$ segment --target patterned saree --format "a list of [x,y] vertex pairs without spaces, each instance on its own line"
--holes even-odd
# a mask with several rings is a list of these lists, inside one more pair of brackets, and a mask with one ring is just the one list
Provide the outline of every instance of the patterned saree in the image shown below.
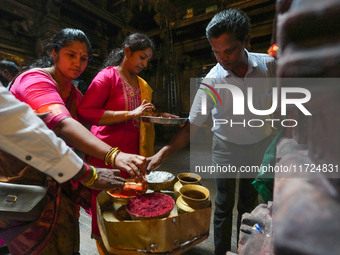
[[[13,238],[6,242],[11,254],[16,255],[30,254],[34,255],[73,254],[79,252],[79,206],[90,209],[91,193],[89,189],[80,184],[75,184],[68,182],[60,184],[45,174],[4,152],[0,152],[0,181],[10,183],[40,185],[48,187],[46,204],[39,219],[31,223],[0,220],[0,231],[4,229],[9,232],[17,226],[25,225],[24,230]],[[49,127],[54,126],[61,120],[69,116],[75,117],[77,101],[80,93],[73,84],[70,92],[68,98],[63,99],[64,104],[56,103],[46,104],[37,107],[37,99],[40,103],[49,98],[55,97],[60,102],[60,96],[57,90],[57,85],[51,76],[42,70],[31,70],[19,76],[12,84],[11,91],[18,99],[27,103],[37,112],[50,112],[44,120]],[[47,87],[56,93],[43,96]],[[29,93],[31,89],[34,93],[34,100],[30,101]],[[40,82],[34,83],[33,78],[38,78]],[[27,87],[24,81],[30,80]]]

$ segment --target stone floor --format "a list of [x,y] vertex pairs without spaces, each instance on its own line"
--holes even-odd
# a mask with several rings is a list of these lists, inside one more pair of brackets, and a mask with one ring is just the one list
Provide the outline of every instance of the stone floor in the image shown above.
[[[190,167],[190,151],[189,146],[181,151],[175,154],[164,163],[158,170],[168,171],[172,173],[176,176],[179,172],[188,172]],[[97,250],[95,246],[95,242],[90,237],[90,217],[82,210],[80,219],[81,241],[81,249],[80,251],[81,255],[94,255],[98,254]],[[205,240],[183,254],[186,255],[214,255],[213,232],[213,214],[211,220],[209,237]],[[214,179],[203,179],[201,180],[201,184],[209,189],[211,197],[212,205],[212,215],[214,210],[215,190],[215,184]],[[236,222],[234,222],[233,232],[232,251],[235,252],[236,250]],[[206,154],[202,153],[202,157],[205,157]],[[156,150],[161,147],[157,146]],[[234,215],[236,213],[234,208]]]

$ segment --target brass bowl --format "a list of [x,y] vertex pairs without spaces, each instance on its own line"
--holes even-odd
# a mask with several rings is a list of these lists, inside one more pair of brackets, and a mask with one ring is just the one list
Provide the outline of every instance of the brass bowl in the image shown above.
[[200,177],[199,175],[194,173],[189,173],[190,172],[186,173],[181,173],[177,175],[178,180],[179,180],[182,185],[194,184],[198,184],[201,179],[201,175]]
[[180,195],[179,191],[182,186],[186,185],[196,184],[200,185],[199,180],[200,182],[201,178],[198,174],[188,172],[184,172],[177,175],[177,177],[178,181],[174,184],[174,194],[177,199]]
[[176,203],[178,210],[179,213],[184,213],[193,212],[193,211],[206,208],[210,206],[210,193],[208,189],[200,185],[184,185],[180,190],[180,195],[177,200]]
[[180,193],[184,201],[189,204],[194,205],[198,205],[205,201],[209,199],[210,195],[210,194],[209,190],[205,187],[200,185],[185,185],[180,189]]
[[[168,172],[162,171],[155,171],[146,176],[147,182],[149,189],[156,191],[167,190],[173,190],[173,187],[176,180],[174,175]],[[159,181],[159,182],[152,180],[149,179],[151,178],[147,178],[152,174],[156,174],[157,173],[162,173],[166,174],[171,175],[171,179],[164,181]]]

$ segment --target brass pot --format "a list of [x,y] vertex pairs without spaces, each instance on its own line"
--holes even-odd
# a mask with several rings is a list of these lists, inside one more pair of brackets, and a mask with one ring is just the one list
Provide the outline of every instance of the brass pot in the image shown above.
[[190,185],[184,185],[180,190],[180,195],[177,200],[176,203],[179,213],[192,212],[199,209],[203,209],[209,207],[210,205],[210,194],[209,190],[205,187],[200,185],[192,185],[188,184]]
[[188,173],[181,173],[177,175],[177,177],[178,181],[174,184],[174,192],[175,198],[178,198],[180,194],[179,191],[184,185],[200,184],[199,183],[199,182],[201,179],[201,178],[198,174],[192,173],[186,172]]

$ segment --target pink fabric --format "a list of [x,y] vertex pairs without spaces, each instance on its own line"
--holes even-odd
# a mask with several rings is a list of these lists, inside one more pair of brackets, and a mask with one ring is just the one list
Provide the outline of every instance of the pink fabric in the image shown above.
[[[128,153],[139,154],[139,122],[135,120],[129,120],[122,123],[106,126],[96,126],[102,116],[106,110],[123,111],[132,110],[141,104],[140,94],[133,92],[121,78],[115,67],[108,67],[97,74],[97,75],[93,80],[85,94],[83,99],[79,107],[79,114],[81,119],[92,125],[91,132],[97,137],[113,147],[117,147],[122,151]],[[97,223],[96,202],[96,198],[100,191],[92,190],[92,234],[100,238],[100,234]],[[106,167],[103,160],[99,160],[93,157],[89,159],[89,163],[99,167]],[[122,172],[122,175],[125,179],[129,177],[127,173]]]
[[[11,241],[8,245],[12,254],[23,254],[22,249],[27,250],[27,247],[36,247],[34,254],[40,254],[41,249],[45,249],[46,244],[51,239],[61,238],[57,235],[51,237],[52,230],[59,227],[65,229],[65,225],[74,231],[69,231],[70,236],[63,235],[62,237],[73,241],[68,245],[67,241],[65,247],[73,250],[73,245],[76,245],[77,232],[74,228],[78,223],[79,206],[75,204],[80,204],[85,208],[90,208],[88,204],[81,202],[88,202],[86,195],[85,187],[80,185],[78,189],[70,183],[63,184],[63,188],[59,187],[55,187],[56,182],[49,182],[48,190],[49,194],[41,219],[34,224],[15,240]],[[81,93],[72,83],[72,87],[69,97],[62,99],[58,91],[57,85],[51,77],[43,71],[37,70],[30,70],[17,77],[11,86],[10,90],[19,100],[24,102],[31,106],[34,110],[51,106],[52,113],[42,120],[51,128],[55,127],[61,119],[73,117],[76,118],[76,109],[80,102],[82,97]],[[41,244],[36,243],[32,246],[32,242],[40,239],[48,234]],[[58,212],[58,217],[53,217],[55,208]],[[34,172],[29,169],[25,168],[32,175]],[[55,239],[48,244],[56,244]],[[57,208],[60,204],[64,209]],[[44,232],[44,228],[50,232]],[[61,193],[62,189],[66,192]]]
[[[69,111],[65,105],[67,99],[63,100],[58,92],[57,86],[51,77],[46,73],[42,71],[38,70],[31,70],[26,72],[25,72],[18,76],[13,83],[10,90],[15,97],[21,101],[26,103],[31,106],[32,110],[36,110],[43,106],[51,104],[59,104],[59,108],[60,110],[56,113],[50,113],[47,118],[43,118],[47,126],[52,129],[62,120],[69,117],[72,117]],[[77,106],[81,100],[82,96],[81,92],[77,90]]]
[[[131,96],[127,97],[127,92],[118,73],[114,67],[109,67],[98,73],[98,75],[93,80],[84,96],[84,97],[78,109],[79,114],[82,120],[84,119],[87,123],[93,125],[91,131],[95,136],[114,147],[119,147],[120,150],[127,153],[139,154],[138,143],[139,145],[139,123],[136,121],[129,120],[125,122],[107,126],[96,126],[98,123],[105,110],[122,111],[132,110],[129,102]],[[99,166],[105,166],[103,161],[99,160],[93,160]],[[137,104],[140,105],[140,96]]]

